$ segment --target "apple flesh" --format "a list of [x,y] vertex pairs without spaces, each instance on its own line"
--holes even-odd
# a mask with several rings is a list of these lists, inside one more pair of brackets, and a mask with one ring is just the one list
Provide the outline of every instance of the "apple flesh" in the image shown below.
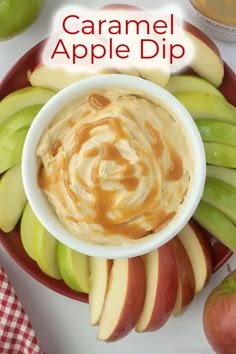
[[165,87],[169,81],[170,77],[170,68],[159,67],[157,63],[157,67],[147,68],[141,67],[137,67],[136,69],[141,77],[154,83],[160,86]]
[[20,229],[20,233],[21,239],[24,249],[28,255],[30,257],[34,260],[36,260],[35,250],[33,244],[34,230],[36,216],[35,216],[29,203],[27,203],[22,216],[21,220]]
[[28,72],[28,79],[30,83],[33,87],[40,87],[51,90],[57,92],[74,83],[83,79],[94,76],[92,73],[80,72],[70,72],[60,68],[56,68],[50,67],[43,65],[38,65],[32,72]]
[[224,97],[218,89],[213,85],[207,81],[202,78],[196,76],[190,75],[176,75],[171,77],[168,83],[165,88],[168,91],[173,94],[175,94],[181,92],[186,92],[190,91],[192,92],[196,91],[200,92],[207,93],[223,98],[225,98]]
[[90,318],[91,326],[98,325],[101,314],[108,289],[110,274],[111,269],[113,262],[112,260],[108,259],[93,257],[89,257],[89,270],[90,274],[89,279],[89,296]]
[[236,323],[235,319],[236,307],[236,272],[235,270],[225,278],[210,294],[207,299],[204,307],[203,316],[203,322],[205,334],[207,339],[212,347],[216,353],[221,354],[235,354],[236,348]]
[[234,252],[236,252],[236,228],[234,225],[221,211],[207,203],[201,201],[198,206],[193,216],[196,221],[205,229],[212,235],[220,241],[226,246]]
[[193,45],[194,51],[194,55],[192,60],[190,64],[191,68],[201,77],[213,84],[214,86],[218,87],[222,84],[224,76],[224,64],[220,54],[219,50],[212,40],[208,37],[201,31],[187,21],[184,21],[184,30],[187,36],[191,41]]
[[198,119],[204,119],[217,120],[227,122],[236,125],[236,108],[230,104],[224,99],[208,93],[191,91],[189,92],[180,92],[175,94],[175,97],[182,103],[192,116],[195,120]]
[[177,297],[173,312],[173,316],[177,316],[181,315],[186,308],[192,301],[195,295],[195,279],[193,269],[188,255],[186,251],[178,237],[175,237],[171,242],[174,252],[177,265],[178,277],[178,286]]
[[79,291],[85,293],[89,293],[89,275],[88,260],[88,256],[75,251],[63,244],[58,241],[57,248],[57,262],[61,276],[64,281],[72,290]]
[[134,257],[136,258],[122,259],[115,259],[112,266],[108,289],[100,319],[97,337],[98,340],[107,341],[114,341],[122,338],[128,334],[133,329],[139,318],[143,308],[146,290],[146,281],[144,263],[142,257]]
[[236,189],[229,184],[219,180],[215,178],[211,178],[207,177],[205,182],[204,191],[202,196],[202,200],[207,203],[211,205],[219,210],[236,225]]
[[208,164],[232,168],[236,168],[236,147],[220,143],[204,142],[204,147],[206,156],[206,160]]
[[177,299],[178,279],[178,275],[176,262],[174,253],[170,243],[166,243],[165,245],[145,255],[144,254],[144,259],[146,274],[146,279],[147,283],[145,300],[143,309],[140,317],[135,327],[136,332],[153,331],[159,329],[165,324],[171,315]]
[[187,253],[192,266],[193,271],[195,280],[195,293],[200,292],[205,286],[208,282],[212,274],[212,255],[210,246],[201,232],[198,226],[192,220],[182,229],[178,236]]
[[195,121],[201,135],[203,141],[207,142],[211,142],[227,144],[232,146],[236,146],[236,126],[232,125],[228,123],[216,121],[207,120],[203,119],[200,119]]
[[12,231],[15,227],[22,214],[26,204],[27,200],[24,189],[22,180],[21,167],[21,163],[13,167],[5,173],[2,177],[0,181],[0,227],[5,233]]
[[6,96],[0,103],[0,125],[7,119],[15,113],[26,107],[30,106],[39,105],[44,105],[49,99],[53,97],[55,93],[53,91],[38,87],[29,87],[20,89]]
[[234,169],[229,168],[220,166],[208,165],[207,166],[206,173],[207,177],[211,177],[216,178],[231,185],[236,188],[236,170]]

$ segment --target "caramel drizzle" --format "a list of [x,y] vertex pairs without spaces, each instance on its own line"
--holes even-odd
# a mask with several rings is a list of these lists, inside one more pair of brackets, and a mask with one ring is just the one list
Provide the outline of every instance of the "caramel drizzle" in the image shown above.
[[107,97],[100,95],[96,93],[89,95],[89,103],[91,106],[92,107],[96,109],[101,109],[105,107],[111,103],[111,102]]
[[[84,221],[101,225],[104,230],[106,235],[115,234],[119,234],[131,238],[137,239],[145,236],[148,232],[141,227],[130,222],[135,218],[144,215],[152,227],[153,232],[159,230],[172,220],[176,213],[175,212],[167,213],[161,209],[161,206],[155,204],[159,193],[159,187],[156,182],[154,187],[151,189],[146,198],[141,204],[134,207],[120,206],[115,209],[122,215],[114,221],[107,215],[113,210],[118,191],[111,190],[107,190],[102,187],[103,182],[99,174],[99,170],[100,162],[104,160],[113,161],[118,165],[122,167],[123,172],[119,182],[128,192],[134,192],[138,187],[141,179],[135,176],[136,167],[128,160],[123,157],[115,145],[115,143],[121,139],[125,139],[130,140],[130,135],[124,130],[122,122],[119,118],[113,117],[108,117],[92,122],[83,124],[76,133],[73,149],[64,161],[62,166],[54,166],[56,172],[51,176],[47,176],[43,167],[39,170],[39,187],[45,190],[52,188],[58,191],[59,186],[58,183],[60,170],[57,169],[62,167],[65,188],[70,197],[76,204],[79,208],[80,199],[71,186],[69,171],[69,167],[72,157],[80,151],[84,143],[88,141],[92,135],[92,130],[98,127],[105,126],[109,126],[115,134],[116,138],[113,144],[103,143],[99,148],[95,146],[91,148],[84,153],[84,158],[97,158],[92,169],[91,179],[94,185],[90,188],[78,173],[76,177],[78,181],[86,191],[93,194],[95,202],[93,206],[95,210],[94,216],[88,218],[84,217]],[[182,160],[170,142],[166,138],[163,142],[161,135],[151,124],[147,122],[146,127],[152,139],[152,153],[148,154],[142,147],[138,147],[139,154],[143,157],[148,156],[149,159],[160,160],[165,149],[167,149],[171,162],[170,168],[164,172],[164,176],[165,180],[174,181],[181,179],[183,172]],[[103,96],[96,94],[89,95],[89,102],[92,107],[96,109],[101,109],[110,104],[110,100]],[[140,159],[139,163],[141,170],[141,176],[148,176],[149,168],[143,159]],[[54,157],[61,145],[61,141],[56,140],[51,149],[51,153]],[[129,119],[135,121],[135,117],[128,112]],[[68,121],[68,125],[73,126],[72,121]],[[65,203],[64,196],[61,195],[62,202]],[[74,218],[70,220],[76,222]]]

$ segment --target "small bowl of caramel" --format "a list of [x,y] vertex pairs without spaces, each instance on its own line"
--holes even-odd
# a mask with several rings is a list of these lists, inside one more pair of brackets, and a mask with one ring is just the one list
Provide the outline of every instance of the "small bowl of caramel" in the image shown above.
[[182,229],[192,216],[201,198],[205,179],[205,155],[202,141],[197,128],[191,116],[176,98],[162,88],[144,79],[123,75],[114,74],[94,77],[80,81],[59,92],[40,111],[29,130],[23,150],[22,171],[24,187],[30,204],[38,219],[53,236],[72,249],[91,256],[114,259],[137,256],[156,249],[170,240]]
[[215,39],[223,41],[232,42],[236,42],[236,0],[190,0],[197,23],[206,34]]

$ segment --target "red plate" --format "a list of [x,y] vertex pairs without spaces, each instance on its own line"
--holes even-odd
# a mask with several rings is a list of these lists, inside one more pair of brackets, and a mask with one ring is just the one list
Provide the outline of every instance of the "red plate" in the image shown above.
[[[67,287],[63,281],[59,280],[55,280],[45,275],[31,258],[25,252],[22,245],[19,232],[19,226],[13,232],[6,234],[0,231],[0,242],[12,258],[29,274],[34,278],[49,288],[59,293],[82,302],[88,302],[88,298],[87,295],[73,291]],[[42,41],[25,54],[13,67],[4,78],[0,85],[0,100],[8,94],[18,89],[28,86],[30,86],[27,80],[27,72],[34,69],[36,65],[40,63],[40,54],[46,41]],[[213,264],[214,272],[222,266],[230,257],[232,253],[229,249],[206,233],[206,235],[212,245],[213,257]],[[236,90],[236,76],[226,63],[225,65],[225,74],[224,81],[220,89],[227,99],[230,102],[236,106],[236,98],[235,94]]]

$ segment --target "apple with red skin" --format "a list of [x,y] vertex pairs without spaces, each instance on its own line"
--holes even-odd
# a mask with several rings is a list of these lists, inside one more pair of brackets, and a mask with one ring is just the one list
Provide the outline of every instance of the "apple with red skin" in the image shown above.
[[205,286],[208,282],[212,274],[212,255],[211,248],[206,239],[203,232],[193,220],[192,220],[179,232],[178,236],[188,255],[193,271],[195,279],[195,293],[200,292]]
[[205,334],[210,344],[217,354],[236,354],[236,270],[234,270],[212,291],[207,300],[204,307],[203,316],[203,322]]
[[179,238],[176,237],[170,241],[173,248],[176,260],[179,279],[178,286],[177,298],[173,312],[174,317],[181,315],[186,308],[192,301],[195,295],[195,279],[193,269],[188,255],[186,251]]
[[120,339],[127,335],[134,327],[140,317],[144,303],[146,291],[146,276],[143,258],[139,256],[139,257],[120,259],[114,259],[110,273],[108,286],[101,315],[99,321],[99,325],[97,337],[98,340],[109,342],[115,341]]
[[136,332],[154,331],[163,327],[171,315],[177,299],[178,281],[178,275],[177,266],[173,249],[171,246],[171,242],[169,242],[159,248],[143,256],[145,265],[147,286],[146,287],[146,294],[143,309],[140,317],[135,327]]
[[217,87],[221,86],[224,76],[224,64],[219,50],[212,40],[201,31],[190,23],[184,20],[183,25],[184,30],[187,36],[191,41],[193,45],[195,53],[191,62],[189,65],[199,76],[205,79],[210,82]]
[[[224,64],[219,50],[213,41],[206,35],[200,30],[194,26],[190,23],[184,20],[183,23],[183,28],[185,35],[189,38],[192,43],[194,50],[194,54],[189,66],[196,74],[205,79],[217,87],[218,87],[222,84],[224,76]],[[112,4],[106,6],[101,9],[103,10],[107,10],[140,11],[144,10],[135,6],[124,4]],[[168,75],[165,79],[163,87],[168,81]],[[178,19],[175,18],[175,23],[176,21],[178,27]],[[150,73],[147,78],[148,79],[152,77]],[[145,77],[141,72],[141,76]]]

